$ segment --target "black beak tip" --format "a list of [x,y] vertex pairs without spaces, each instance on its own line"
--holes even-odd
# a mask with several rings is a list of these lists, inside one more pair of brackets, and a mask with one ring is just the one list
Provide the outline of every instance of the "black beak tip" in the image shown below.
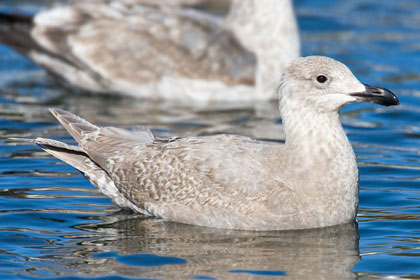
[[382,92],[381,96],[383,104],[379,103],[377,103],[386,106],[392,106],[399,105],[400,103],[398,97],[391,91],[387,89],[381,88],[377,88]]
[[399,105],[400,103],[400,102],[397,96],[391,92],[394,99],[394,103],[393,103],[389,105],[386,106],[388,106]]

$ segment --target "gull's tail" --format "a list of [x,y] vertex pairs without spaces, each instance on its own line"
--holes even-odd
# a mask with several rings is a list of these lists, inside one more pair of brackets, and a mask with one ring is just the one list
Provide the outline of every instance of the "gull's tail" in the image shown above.
[[55,157],[72,166],[78,170],[95,186],[115,204],[121,208],[126,209],[138,210],[137,207],[127,200],[119,191],[112,180],[106,172],[89,158],[87,154],[83,152],[79,146],[71,145],[58,141],[44,138],[28,139],[24,139],[10,138],[13,140],[29,142],[34,143],[41,147],[45,151]]
[[[34,140],[25,140],[27,141],[35,143],[48,153],[74,167],[88,177],[92,171],[99,172],[97,171],[105,172],[91,160],[88,155],[84,152],[80,146],[71,145],[55,140],[42,138],[38,138]],[[100,128],[66,111],[58,109],[50,109],[50,111],[70,134],[72,135],[75,140],[79,143],[84,132],[98,130]],[[86,129],[81,129],[80,126],[82,126]]]
[[53,115],[61,124],[68,132],[79,144],[83,136],[90,133],[99,131],[100,128],[98,126],[94,125],[80,117],[77,116],[67,111],[59,109],[51,108],[50,111]]
[[[29,139],[10,138],[13,140],[23,141],[37,144],[39,146],[45,151],[57,158],[79,170],[86,178],[114,203],[121,208],[130,209],[140,212],[144,212],[139,209],[124,197],[120,192],[109,175],[85,153],[80,145],[70,145],[56,140],[43,138]],[[63,110],[57,109],[50,109],[51,112],[64,127],[74,138],[79,143],[83,136],[92,132],[98,131],[100,128],[75,115]]]

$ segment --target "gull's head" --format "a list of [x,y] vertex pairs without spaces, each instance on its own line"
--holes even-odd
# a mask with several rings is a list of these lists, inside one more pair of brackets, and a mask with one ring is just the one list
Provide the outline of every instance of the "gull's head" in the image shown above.
[[320,56],[299,57],[287,67],[283,73],[280,85],[280,106],[288,106],[285,104],[300,104],[300,106],[311,107],[320,111],[338,111],[345,105],[356,102],[369,102],[387,106],[399,104],[398,98],[390,91],[386,89],[362,84],[345,65],[331,58]]

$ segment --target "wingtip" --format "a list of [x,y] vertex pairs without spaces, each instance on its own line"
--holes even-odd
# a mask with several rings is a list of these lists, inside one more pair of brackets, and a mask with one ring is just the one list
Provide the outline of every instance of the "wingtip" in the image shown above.
[[19,142],[28,142],[37,144],[36,143],[36,139],[21,138],[13,137],[10,137],[6,138],[7,140]]
[[51,107],[53,108],[49,108],[50,113],[56,118],[58,119],[61,116],[73,116],[75,115],[65,110],[58,108]]
[[54,115],[55,116],[59,113],[65,112],[64,110],[57,108],[52,107],[48,109],[50,113]]

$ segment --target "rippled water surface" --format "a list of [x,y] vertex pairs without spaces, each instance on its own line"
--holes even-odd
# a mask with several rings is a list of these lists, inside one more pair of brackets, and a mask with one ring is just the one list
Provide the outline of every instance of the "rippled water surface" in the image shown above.
[[[389,88],[399,95],[400,107],[385,108],[369,104],[356,104],[343,108],[342,121],[357,155],[360,168],[360,203],[358,223],[323,229],[292,232],[254,232],[217,230],[171,223],[119,211],[74,169],[49,156],[36,147],[7,140],[6,137],[51,137],[64,140],[71,139],[50,115],[47,108],[56,106],[66,108],[96,123],[126,127],[146,124],[158,135],[201,135],[226,132],[242,134],[281,142],[283,135],[275,103],[259,104],[253,109],[236,108],[232,104],[223,108],[184,108],[173,104],[145,102],[122,98],[90,96],[67,89],[31,62],[0,44],[0,277],[5,279],[70,277],[110,279],[114,278],[179,279],[262,279],[280,278],[301,279],[363,279],[387,277],[420,278],[420,2],[416,0],[357,1],[295,0],[301,31],[304,55],[319,54],[331,56],[347,64],[361,81]],[[0,11],[17,11],[31,14],[54,1],[11,1],[0,1]]]

